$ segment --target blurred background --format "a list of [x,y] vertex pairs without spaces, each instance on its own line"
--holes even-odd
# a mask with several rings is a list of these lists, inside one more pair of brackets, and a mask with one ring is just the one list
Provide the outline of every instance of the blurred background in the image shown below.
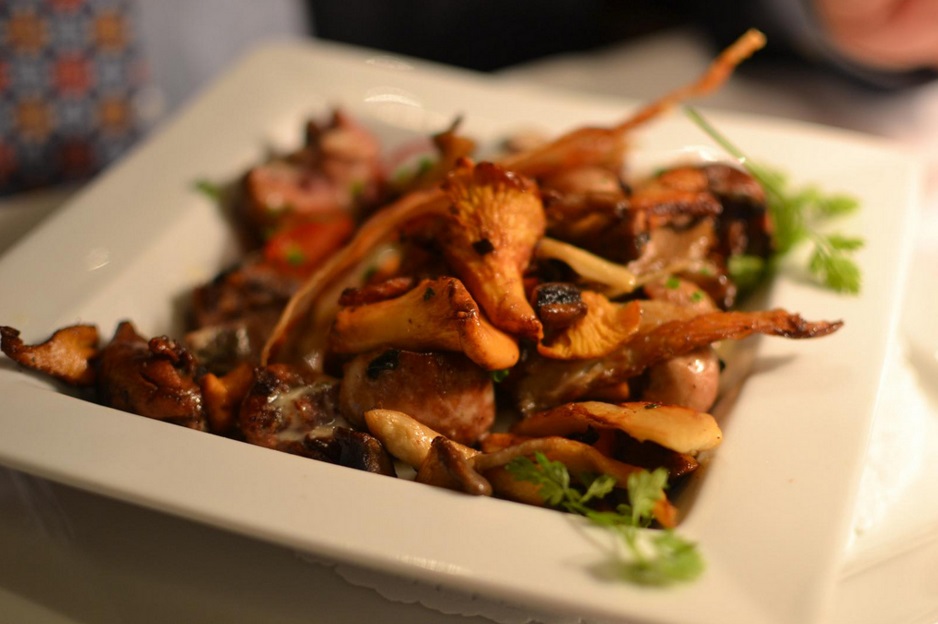
[[[122,154],[137,139],[175,111],[222,70],[259,43],[273,38],[312,37],[367,47],[480,71],[529,70],[534,78],[574,89],[645,99],[695,76],[704,62],[750,26],[768,34],[768,47],[741,70],[756,98],[739,98],[736,91],[723,92],[716,104],[738,110],[749,109],[907,138],[935,135],[932,110],[923,111],[918,93],[931,90],[934,67],[938,67],[938,2],[923,0],[902,3],[889,0],[790,2],[783,0],[472,0],[266,0],[3,0],[0,4],[0,195],[86,178]],[[861,34],[874,42],[868,50],[854,43]],[[837,17],[844,6],[858,18]],[[918,49],[903,42],[925,39]],[[895,30],[901,34],[878,42]]]

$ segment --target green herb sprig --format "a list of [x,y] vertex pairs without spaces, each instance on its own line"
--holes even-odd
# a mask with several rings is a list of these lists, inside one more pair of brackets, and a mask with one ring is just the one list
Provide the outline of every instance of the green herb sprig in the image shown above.
[[[803,242],[813,243],[807,268],[820,283],[839,293],[856,294],[860,292],[862,281],[860,270],[851,254],[863,247],[864,241],[857,237],[823,233],[820,229],[830,219],[855,212],[860,207],[856,199],[847,195],[823,193],[819,187],[812,185],[795,190],[785,175],[750,159],[692,107],[685,107],[685,111],[692,121],[741,164],[765,189],[767,206],[774,225],[773,240],[777,256],[784,255]],[[743,280],[751,279],[764,268],[753,258],[748,256],[736,266]]]
[[220,201],[224,195],[224,190],[222,186],[206,179],[200,179],[195,181],[194,185],[195,189],[214,201]]
[[627,580],[644,585],[664,585],[696,579],[704,569],[703,560],[694,544],[679,536],[672,529],[646,530],[652,523],[654,506],[663,497],[667,482],[667,471],[661,467],[652,472],[641,470],[630,475],[627,484],[629,503],[617,505],[613,511],[595,509],[591,504],[601,500],[613,491],[616,479],[608,475],[578,475],[579,480],[586,489],[582,492],[573,485],[570,473],[563,463],[551,460],[538,451],[533,460],[526,457],[515,458],[505,466],[515,479],[534,483],[539,486],[539,493],[548,505],[584,516],[594,523],[613,531],[621,536],[628,551],[628,559],[622,563],[621,571]]

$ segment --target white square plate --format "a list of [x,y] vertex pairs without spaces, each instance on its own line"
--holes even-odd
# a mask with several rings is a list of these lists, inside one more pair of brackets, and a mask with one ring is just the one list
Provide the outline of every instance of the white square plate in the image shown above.
[[[816,127],[710,113],[710,119],[751,156],[789,171],[794,179],[852,193],[862,201],[862,211],[842,227],[868,240],[859,257],[865,281],[861,297],[836,296],[791,277],[781,277],[772,288],[769,304],[799,312],[809,319],[844,319],[847,325],[833,336],[813,341],[753,340],[753,372],[731,406],[719,412],[725,436],[691,500],[679,501],[686,514],[680,532],[698,542],[709,567],[699,582],[661,590],[636,587],[610,578],[601,538],[571,516],[491,499],[477,498],[312,461],[122,413],[74,398],[0,360],[0,462],[21,470],[322,556],[537,608],[594,618],[688,623],[771,622],[803,624],[821,619],[844,548],[861,464],[880,389],[885,349],[895,330],[910,218],[918,198],[919,172],[914,161],[876,140]],[[232,254],[231,236],[215,205],[193,187],[198,179],[230,180],[273,148],[298,146],[303,120],[339,104],[392,140],[441,130],[462,113],[466,133],[490,144],[509,131],[535,126],[556,133],[577,126],[609,123],[625,116],[633,103],[581,98],[346,48],[312,43],[281,43],[259,49],[0,260],[0,323],[20,328],[27,343],[44,339],[56,328],[79,321],[96,323],[106,337],[124,317],[151,336],[178,328],[179,302],[192,286],[210,278]],[[634,135],[635,156],[670,153],[709,141],[687,120],[677,114],[652,123]]]

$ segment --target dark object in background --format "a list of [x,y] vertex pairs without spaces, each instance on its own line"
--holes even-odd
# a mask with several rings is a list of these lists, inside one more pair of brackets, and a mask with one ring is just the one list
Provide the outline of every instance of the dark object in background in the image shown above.
[[490,71],[553,54],[588,50],[686,21],[685,3],[675,0],[661,0],[657,2],[618,2],[610,0],[308,0],[315,33],[320,38],[362,46],[472,69]]
[[867,88],[890,90],[918,85],[935,80],[936,72],[928,70],[890,72],[854,64],[836,53],[814,24],[810,3],[802,5],[795,0],[307,0],[315,36],[327,39],[478,70],[491,71],[550,55],[584,51],[615,44],[670,27],[691,25],[700,30],[712,44],[714,54],[728,45],[751,27],[767,33],[768,45],[742,72],[759,65],[794,63]]

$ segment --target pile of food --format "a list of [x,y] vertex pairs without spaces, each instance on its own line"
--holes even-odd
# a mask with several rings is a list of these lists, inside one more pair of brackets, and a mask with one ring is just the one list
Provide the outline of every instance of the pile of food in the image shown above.
[[[501,157],[477,163],[474,142],[453,126],[432,139],[433,151],[390,171],[382,145],[366,128],[339,110],[326,123],[308,122],[303,147],[255,166],[240,180],[234,204],[246,250],[242,260],[192,292],[190,326],[184,336],[146,338],[127,320],[103,346],[94,325],[60,328],[43,344],[25,345],[14,327],[0,327],[3,352],[23,366],[92,391],[102,405],[302,456],[392,476],[410,465],[416,481],[475,494],[545,505],[543,484],[520,475],[518,459],[561,463],[575,479],[603,474],[613,494],[607,507],[627,499],[630,476],[663,469],[672,484],[698,469],[701,454],[721,443],[722,431],[709,411],[717,398],[721,367],[714,343],[759,334],[792,338],[818,338],[839,329],[840,322],[809,322],[786,310],[735,311],[738,288],[727,269],[733,258],[771,255],[773,224],[766,209],[764,188],[735,164],[679,164],[645,179],[625,179],[628,133],[684,97],[713,88],[756,44],[746,38],[721,56],[701,82],[653,104],[614,128],[582,128],[553,140],[508,141]],[[674,527],[678,513],[665,496],[654,498],[651,513],[658,526]]]

